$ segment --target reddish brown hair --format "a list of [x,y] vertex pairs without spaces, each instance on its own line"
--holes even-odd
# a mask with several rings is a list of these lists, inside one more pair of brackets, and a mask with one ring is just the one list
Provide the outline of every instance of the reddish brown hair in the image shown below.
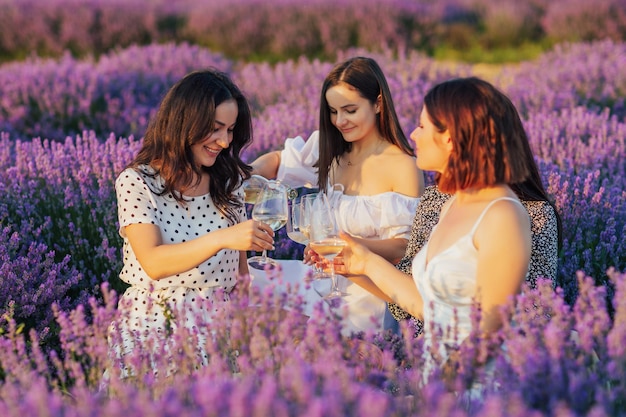
[[449,131],[453,146],[446,170],[437,177],[438,188],[445,193],[453,193],[458,190],[487,187],[504,183],[509,184],[522,183],[528,179],[537,168],[528,143],[528,139],[517,111],[509,98],[489,83],[474,77],[449,80],[434,86],[424,98],[424,104],[431,121],[439,132]]

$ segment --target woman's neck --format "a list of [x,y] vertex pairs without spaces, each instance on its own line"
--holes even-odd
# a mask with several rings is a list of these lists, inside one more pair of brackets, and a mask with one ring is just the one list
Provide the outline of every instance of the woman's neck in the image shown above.
[[203,173],[200,178],[200,183],[193,185],[184,192],[184,195],[191,196],[191,197],[205,195],[209,193],[210,183],[209,173]]
[[382,145],[386,143],[384,139],[377,134],[373,134],[352,143],[350,154],[356,156],[374,153],[382,147]]

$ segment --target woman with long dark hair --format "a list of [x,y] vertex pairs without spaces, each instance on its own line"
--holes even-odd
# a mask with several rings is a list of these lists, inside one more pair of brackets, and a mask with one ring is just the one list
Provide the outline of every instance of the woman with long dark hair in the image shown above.
[[[391,262],[398,262],[405,252],[412,219],[424,185],[423,172],[416,166],[414,152],[400,126],[386,78],[377,62],[369,57],[353,57],[336,65],[324,79],[320,96],[319,128],[305,141],[300,137],[286,140],[284,149],[263,155],[251,163],[255,173],[270,178],[277,178],[293,187],[311,186],[325,191],[339,183],[344,191],[339,199],[337,218],[340,228],[347,231],[371,250]],[[386,302],[340,276],[346,295],[343,300],[349,311],[344,321],[344,332],[374,330],[383,330],[386,310]],[[311,263],[311,251],[305,251],[305,262]]]
[[[213,69],[189,73],[169,90],[149,126],[138,155],[118,177],[115,184],[118,204],[119,232],[123,239],[123,267],[119,278],[130,285],[119,300],[120,320],[113,327],[121,332],[121,344],[113,347],[120,357],[138,347],[143,348],[151,338],[164,336],[167,329],[178,325],[194,329],[197,319],[208,320],[205,300],[216,301],[216,292],[227,294],[236,285],[238,276],[248,273],[246,250],[273,249],[273,231],[265,224],[247,219],[243,200],[242,181],[250,176],[248,167],[240,158],[241,150],[250,143],[252,135],[251,118],[247,100],[225,73]],[[205,326],[198,326],[202,332]]]

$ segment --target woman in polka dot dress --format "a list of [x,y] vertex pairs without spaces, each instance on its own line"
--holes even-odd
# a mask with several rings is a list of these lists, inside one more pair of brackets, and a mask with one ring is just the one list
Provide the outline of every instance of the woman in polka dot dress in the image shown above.
[[[123,267],[119,278],[130,285],[119,301],[120,318],[111,328],[119,331],[117,338],[110,337],[112,348],[119,358],[138,348],[145,349],[150,338],[163,336],[174,327],[183,325],[194,332],[198,330],[202,341],[208,326],[195,325],[207,320],[206,301],[214,299],[217,289],[226,296],[236,284],[238,275],[248,274],[246,251],[273,250],[273,232],[267,225],[247,219],[243,200],[242,181],[250,176],[250,168],[240,158],[240,153],[252,140],[251,116],[247,100],[226,74],[213,70],[190,73],[173,86],[164,98],[156,115],[147,130],[142,147],[136,157],[118,177],[115,184],[118,204],[119,232],[123,239]],[[206,359],[200,346],[199,353]]]

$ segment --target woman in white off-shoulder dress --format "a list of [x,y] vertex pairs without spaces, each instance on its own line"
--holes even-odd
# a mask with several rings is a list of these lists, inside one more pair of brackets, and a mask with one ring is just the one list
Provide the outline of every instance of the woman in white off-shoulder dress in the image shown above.
[[[338,221],[341,228],[356,237],[373,251],[391,262],[397,262],[404,254],[415,210],[423,189],[423,173],[416,167],[414,153],[399,124],[387,82],[378,64],[370,58],[356,57],[336,65],[323,82],[320,107],[320,130],[312,133],[306,141],[301,137],[289,138],[285,141],[284,149],[263,155],[252,162],[253,172],[269,178],[276,178],[293,187],[318,187],[322,192],[337,184],[341,184],[344,190],[338,205]],[[343,323],[344,335],[357,331],[382,331],[387,302],[340,276],[347,296],[343,300],[347,310]],[[305,262],[310,262],[310,253],[305,250]]]

